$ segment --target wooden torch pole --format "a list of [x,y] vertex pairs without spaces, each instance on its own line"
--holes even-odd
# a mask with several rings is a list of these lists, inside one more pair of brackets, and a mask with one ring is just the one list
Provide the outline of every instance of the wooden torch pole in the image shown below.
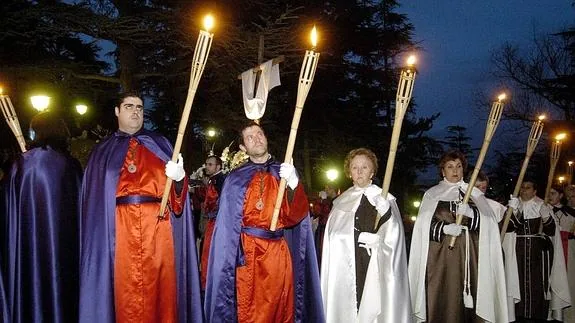
[[[314,79],[314,77],[320,54],[314,51],[317,39],[316,27],[314,25],[311,36],[313,49],[306,51],[300,74],[297,94],[296,107],[292,121],[291,128],[285,155],[284,163],[291,163],[298,128],[300,119],[304,104]],[[282,178],[278,188],[278,192],[271,220],[270,228],[271,232],[276,230],[279,214],[286,186],[286,180]]]
[[[213,38],[213,34],[208,32],[213,24],[213,18],[207,15],[204,19],[205,30],[200,30],[199,36],[196,45],[191,69],[190,82],[184,108],[178,130],[177,139],[174,147],[174,151],[171,160],[176,162],[179,154],[191,110],[192,103],[208,57]],[[172,183],[171,179],[167,177],[165,188],[160,207],[160,212],[158,216],[160,219],[164,219],[165,215],[164,215]]]
[[[505,93],[498,96],[498,100],[493,103],[487,124],[484,139],[480,153],[473,172],[468,184],[468,187],[462,203],[468,203],[478,175],[485,157],[494,133],[499,123],[502,114],[503,106],[503,101],[505,98]],[[449,249],[453,249],[457,237],[452,235],[449,247]],[[460,225],[463,218],[463,214],[457,214],[456,220],[456,224]]]
[[[402,69],[396,95],[395,116],[390,144],[389,152],[386,167],[382,188],[382,196],[386,198],[389,191],[396,155],[403,120],[412,95],[413,88],[416,75],[416,71],[413,66],[415,62],[415,56],[409,56],[406,67]],[[381,216],[382,215],[377,214],[374,225],[376,229]]]
[[[533,123],[527,144],[526,154],[513,192],[513,197],[517,198],[519,194],[522,183],[531,157],[537,145],[542,133],[544,116],[540,116],[537,121]],[[513,209],[510,207],[507,208],[500,234],[501,236],[501,241],[503,242]]]

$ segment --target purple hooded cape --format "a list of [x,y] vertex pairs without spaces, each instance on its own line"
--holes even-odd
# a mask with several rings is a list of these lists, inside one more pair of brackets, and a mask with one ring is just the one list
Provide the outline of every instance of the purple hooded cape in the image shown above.
[[[208,275],[204,308],[207,322],[237,322],[236,285],[236,269],[243,261],[240,251],[240,235],[242,223],[244,199],[247,187],[254,174],[259,170],[265,169],[279,179],[279,173],[280,163],[270,160],[263,164],[257,164],[250,162],[232,171],[225,180],[219,202],[219,211],[217,216],[208,265]],[[294,278],[294,314],[295,322],[325,322],[319,279],[318,267],[310,218],[307,216],[296,226],[284,229],[284,235],[289,246],[292,259]]]
[[[48,147],[44,148],[34,148],[23,154],[15,161],[5,182],[2,218],[0,233],[2,267],[0,271],[4,279],[5,305],[8,309],[2,315],[11,317],[5,322],[73,322],[78,320],[78,247],[79,237],[77,229],[79,215],[78,200],[81,183],[82,169],[78,161],[69,156]],[[3,294],[0,290],[0,303]]]
[[0,318],[1,322],[10,322],[9,317],[8,306],[6,303],[3,275],[2,276],[1,265],[0,267]]
[[[118,131],[102,142],[91,153],[86,170],[82,190],[80,232],[81,236],[80,273],[80,322],[115,322],[113,281],[115,246],[115,218],[117,185],[121,169],[129,144],[129,140],[133,137],[162,160],[167,162],[171,157],[173,149],[166,138],[143,129],[131,136],[120,131]],[[179,322],[202,322],[202,313],[197,256],[192,216],[188,196],[181,216],[171,215],[174,244],[177,285],[177,305]]]

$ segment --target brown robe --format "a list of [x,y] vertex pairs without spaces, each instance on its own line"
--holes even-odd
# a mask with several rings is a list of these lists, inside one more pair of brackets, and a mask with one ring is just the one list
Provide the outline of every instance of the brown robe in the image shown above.
[[[475,314],[475,308],[465,308],[463,300],[463,295],[465,271],[465,252],[466,248],[465,231],[458,237],[453,250],[449,250],[450,236],[443,233],[443,226],[455,222],[455,213],[456,207],[454,201],[439,201],[430,227],[430,238],[426,270],[427,322],[449,323],[468,322],[485,322]],[[479,211],[470,202],[470,206],[474,211],[474,219],[464,217],[462,225],[469,227],[469,261],[470,275],[469,280],[471,292],[475,305],[477,298],[479,231]]]

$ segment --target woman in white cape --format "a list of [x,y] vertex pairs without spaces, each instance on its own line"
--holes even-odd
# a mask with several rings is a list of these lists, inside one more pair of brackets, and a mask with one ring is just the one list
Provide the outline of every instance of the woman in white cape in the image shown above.
[[[388,194],[387,199],[382,196],[380,188],[370,182],[377,168],[377,158],[373,152],[363,147],[349,152],[344,163],[345,172],[352,180],[354,185],[342,194],[335,200],[326,226],[321,267],[321,286],[326,318],[326,322],[359,322],[363,323],[380,322],[412,322],[408,282],[404,231],[402,221],[394,197]],[[376,218],[380,219],[375,227]]]
[[[439,166],[444,179],[437,185],[429,189],[424,195],[413,231],[409,264],[409,279],[413,311],[416,322],[508,322],[505,277],[498,226],[493,214],[482,192],[474,187],[469,205],[461,203],[468,186],[462,181],[466,165],[465,156],[459,152],[447,152],[440,160]],[[456,213],[465,214],[462,225],[456,225],[455,220]],[[448,247],[452,236],[458,236],[453,250]]]

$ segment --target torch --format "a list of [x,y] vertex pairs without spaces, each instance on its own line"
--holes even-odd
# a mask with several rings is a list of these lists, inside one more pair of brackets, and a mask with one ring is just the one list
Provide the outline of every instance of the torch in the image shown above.
[[573,161],[568,161],[568,179],[567,185],[571,185],[572,184],[573,172]]
[[[503,93],[498,96],[498,101],[493,102],[486,128],[484,139],[480,153],[473,172],[468,184],[468,187],[462,203],[468,203],[478,175],[480,170],[494,133],[499,123],[501,117],[504,104],[503,101],[507,96]],[[452,235],[449,247],[449,249],[453,249],[457,237]],[[456,224],[460,225],[463,218],[463,214],[457,214],[456,220]]]
[[[172,161],[176,162],[179,154],[190,113],[193,100],[207,60],[213,39],[213,34],[208,31],[213,27],[214,21],[213,17],[211,15],[207,15],[204,19],[204,26],[205,30],[200,30],[195,49],[191,69],[190,82],[184,108],[180,122],[177,135],[177,139],[174,147],[174,151],[172,157]],[[171,179],[167,178],[164,192],[163,194],[160,208],[159,219],[164,219],[165,215],[164,214],[172,183]]]
[[22,152],[26,152],[26,147],[25,140],[23,136],[17,115],[16,115],[14,107],[8,95],[3,94],[3,90],[0,88],[0,106],[2,110],[3,115],[8,125],[12,131],[16,138]]
[[[399,139],[403,120],[412,95],[413,88],[416,75],[416,71],[414,67],[416,57],[412,55],[407,59],[407,66],[402,69],[396,95],[395,116],[387,163],[382,188],[382,196],[386,198],[389,191]],[[380,219],[380,215],[378,214],[375,220],[374,228],[377,228],[377,225]]]
[[[520,190],[528,165],[530,159],[537,145],[542,133],[543,127],[543,121],[546,116],[542,115],[533,123],[527,143],[526,153],[513,193],[513,197],[517,198],[519,194]],[[501,230],[501,241],[503,242],[506,232],[513,210],[511,207],[508,207]]]
[[[312,49],[306,51],[300,73],[298,87],[296,105],[293,118],[284,160],[285,163],[291,163],[292,156],[296,138],[299,123],[304,104],[314,79],[314,77],[320,54],[314,51],[317,43],[317,33],[315,25],[311,32],[311,37]],[[271,232],[276,230],[279,213],[285,191],[286,184],[286,180],[282,178],[278,188],[278,193],[274,207],[270,227]]]
[[553,181],[553,179],[556,168],[557,163],[559,159],[561,149],[561,145],[562,141],[566,138],[566,133],[561,133],[555,136],[555,140],[552,144],[550,155],[550,166],[545,194],[545,203],[549,203],[549,195]]

